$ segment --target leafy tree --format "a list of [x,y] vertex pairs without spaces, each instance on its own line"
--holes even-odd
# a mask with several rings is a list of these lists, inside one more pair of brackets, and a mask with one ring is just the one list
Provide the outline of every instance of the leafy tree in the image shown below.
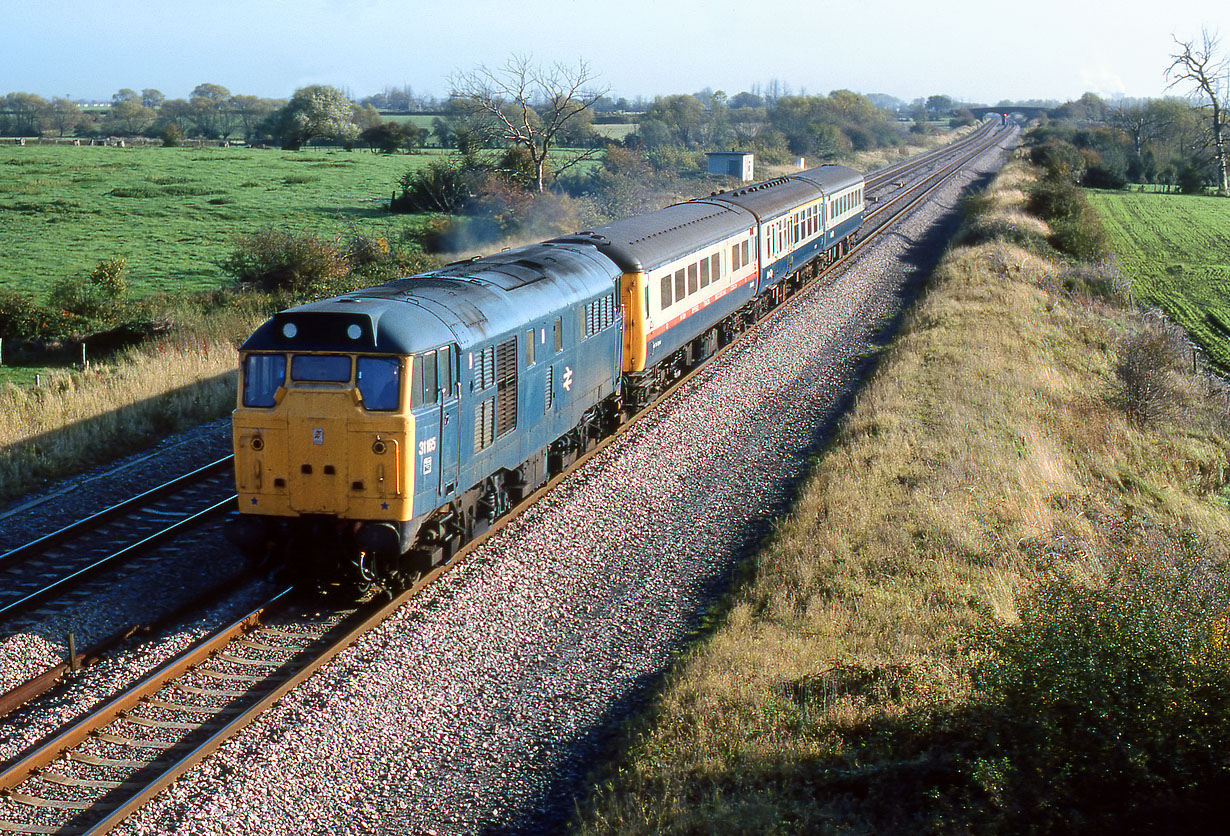
[[312,85],[297,90],[287,105],[274,115],[275,131],[281,138],[285,148],[296,150],[313,138],[322,137],[345,142],[356,138],[359,130],[353,119],[353,108],[348,98],[337,88],[325,85]]
[[194,109],[187,100],[181,99],[164,100],[157,113],[160,123],[164,125],[174,123],[182,128],[195,124],[194,118]]
[[141,104],[139,99],[133,99],[125,98],[114,103],[110,109],[109,122],[112,130],[117,133],[128,136],[142,135],[150,127],[157,115],[152,109]]
[[250,141],[258,136],[262,124],[285,103],[276,100],[261,98],[256,96],[236,94],[231,96],[229,103],[232,112],[244,137]]
[[41,134],[42,128],[42,121],[47,114],[49,105],[42,97],[28,93],[15,92],[7,95],[4,102],[4,110],[8,111],[11,119],[10,130],[14,135],[23,136],[37,136]]
[[761,108],[765,107],[765,103],[762,97],[758,95],[744,91],[737,94],[729,100],[729,107],[732,109],[757,108]]
[[359,139],[366,143],[373,148],[379,148],[383,153],[390,154],[397,152],[406,140],[406,136],[401,124],[394,122],[386,122],[368,128],[359,133]]
[[940,119],[952,113],[955,108],[955,104],[951,97],[944,95],[932,95],[927,98],[925,106],[931,119]]
[[156,110],[162,105],[165,100],[165,96],[159,90],[150,88],[142,90],[141,95],[141,103],[145,106]]
[[64,98],[54,98],[51,103],[48,113],[47,122],[62,137],[70,132],[74,132],[81,126],[88,124],[91,118],[74,102]]
[[667,144],[678,145],[688,148],[699,148],[707,141],[708,134],[703,103],[694,96],[684,94],[656,98],[642,117],[639,126],[645,145],[652,148]]
[[[596,76],[586,62],[580,60],[574,68],[557,63],[547,67],[536,64],[527,56],[512,56],[501,68],[493,69],[483,66],[467,73],[456,74],[450,78],[451,94],[473,114],[487,121],[505,142],[525,148],[533,164],[537,191],[544,191],[548,160],[566,127],[591,108],[606,91],[591,88]],[[594,156],[594,149],[557,161],[556,174]]]
[[191,91],[189,103],[197,130],[200,134],[208,137],[227,138],[235,129],[236,123],[233,112],[230,91],[221,85],[211,84],[200,84]]

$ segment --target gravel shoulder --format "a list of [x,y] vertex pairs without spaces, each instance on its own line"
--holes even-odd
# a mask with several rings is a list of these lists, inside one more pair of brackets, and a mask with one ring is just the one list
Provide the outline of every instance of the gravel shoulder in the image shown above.
[[[952,227],[962,188],[977,177],[967,174],[824,286],[798,300],[772,324],[734,347],[583,468],[448,574],[116,831],[120,833],[262,834],[555,832],[566,822],[591,766],[604,755],[620,724],[642,705],[742,559],[753,553],[776,517],[788,508],[797,484],[928,271]],[[987,154],[981,171],[998,169],[1000,154]]]

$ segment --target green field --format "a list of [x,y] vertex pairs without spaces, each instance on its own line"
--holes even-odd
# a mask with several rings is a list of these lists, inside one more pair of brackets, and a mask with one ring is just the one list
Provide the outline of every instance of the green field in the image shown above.
[[387,155],[333,149],[292,152],[246,148],[151,148],[0,146],[0,288],[40,295],[62,276],[87,275],[99,261],[119,254],[127,258],[133,295],[211,289],[231,281],[215,264],[232,250],[234,237],[270,227],[343,238],[351,226],[395,240],[402,230],[419,222],[406,216],[390,216],[383,210],[401,175],[409,168],[423,166],[436,157],[429,155]]
[[1211,362],[1223,373],[1230,372],[1230,201],[1209,197],[1149,193],[1089,191],[1088,196],[1101,215],[1113,249],[1124,272],[1130,277],[1140,302],[1163,309],[1202,346]]

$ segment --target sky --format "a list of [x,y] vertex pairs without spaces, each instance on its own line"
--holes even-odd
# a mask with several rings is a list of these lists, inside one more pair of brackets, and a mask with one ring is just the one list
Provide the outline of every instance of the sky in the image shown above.
[[306,84],[334,84],[356,99],[402,85],[442,98],[449,93],[448,76],[480,66],[499,67],[516,54],[542,64],[587,62],[611,97],[637,98],[713,89],[732,94],[777,80],[793,93],[824,94],[836,89],[888,94],[907,101],[936,94],[990,105],[1002,100],[1071,100],[1088,91],[1104,96],[1153,97],[1166,94],[1165,70],[1176,47],[1172,36],[1197,41],[1203,27],[1224,36],[1223,51],[1230,54],[1230,5],[1203,0],[1030,0],[1020,3],[960,0],[787,0],[748,2],[684,0],[321,0],[113,0],[9,0],[0,19],[0,91],[107,102],[118,89],[159,89],[167,98],[186,98],[198,83],[220,84],[234,93],[286,99]]

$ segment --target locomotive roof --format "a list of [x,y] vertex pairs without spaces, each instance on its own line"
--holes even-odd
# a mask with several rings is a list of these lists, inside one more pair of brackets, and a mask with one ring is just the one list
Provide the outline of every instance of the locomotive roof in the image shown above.
[[[452,341],[464,349],[515,331],[531,322],[556,316],[556,312],[614,291],[621,270],[590,246],[543,243],[450,265],[437,270],[284,310],[260,327],[243,345],[243,350],[366,351],[403,354],[421,352]],[[294,337],[284,336],[286,323],[295,323]]]
[[559,243],[582,244],[594,247],[626,272],[642,272],[675,260],[751,227],[755,219],[741,208],[702,200],[695,200],[673,205],[648,214],[630,217],[586,231],[556,239]]

